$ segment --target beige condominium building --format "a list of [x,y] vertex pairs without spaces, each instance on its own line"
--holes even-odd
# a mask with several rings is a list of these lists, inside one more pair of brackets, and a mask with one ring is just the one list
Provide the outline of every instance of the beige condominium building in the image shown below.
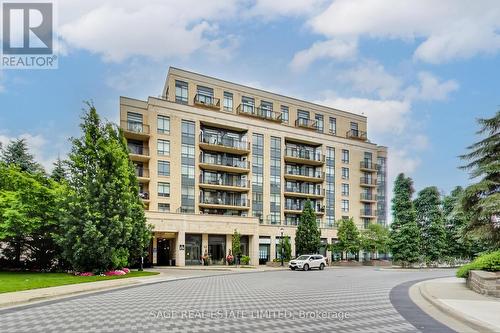
[[223,264],[231,248],[232,235],[236,229],[241,235],[243,254],[250,256],[250,265],[264,264],[279,257],[277,246],[282,235],[291,237],[293,256],[295,252],[294,238],[301,212],[306,200],[311,200],[321,232],[321,252],[329,257],[327,246],[336,240],[336,221],[344,217],[352,217],[360,229],[371,223],[385,224],[387,219],[386,182],[387,148],[370,142],[367,135],[367,118],[363,116],[175,68],[170,67],[162,97],[150,97],[145,101],[124,97],[120,99],[120,124],[128,143],[131,159],[135,165],[148,221],[155,227],[149,259],[155,265],[199,265],[201,256],[208,256],[211,264]]

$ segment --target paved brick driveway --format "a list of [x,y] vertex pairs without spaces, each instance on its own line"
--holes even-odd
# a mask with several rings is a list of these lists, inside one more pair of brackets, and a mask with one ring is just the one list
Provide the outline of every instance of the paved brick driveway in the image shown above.
[[[390,271],[364,268],[337,268],[320,271],[299,272],[281,271],[213,276],[174,281],[124,289],[39,304],[18,309],[0,310],[0,332],[187,332],[284,332],[417,332],[416,328],[403,318],[393,306],[389,298],[389,293],[393,287],[407,281],[453,275],[451,270],[420,271]],[[304,316],[314,317],[303,321]]]

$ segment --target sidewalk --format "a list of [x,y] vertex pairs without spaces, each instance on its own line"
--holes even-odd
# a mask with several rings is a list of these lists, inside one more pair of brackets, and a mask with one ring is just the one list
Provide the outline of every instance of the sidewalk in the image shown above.
[[281,268],[268,267],[248,268],[240,268],[224,266],[204,266],[195,267],[191,266],[189,267],[157,267],[146,270],[159,272],[161,274],[149,276],[91,282],[74,284],[52,287],[35,289],[5,293],[0,293],[0,309],[15,307],[55,299],[63,298],[124,287],[162,282],[197,277],[201,277],[225,274],[261,272],[271,270],[276,270]]
[[490,297],[481,295],[472,291],[466,287],[464,280],[452,277],[448,278],[443,278],[420,282],[414,286],[423,298],[446,315],[474,330],[481,332],[500,332],[500,300]]

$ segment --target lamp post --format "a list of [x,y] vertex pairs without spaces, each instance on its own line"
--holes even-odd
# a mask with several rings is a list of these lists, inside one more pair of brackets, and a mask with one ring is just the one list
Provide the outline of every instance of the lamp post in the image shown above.
[[280,249],[281,247],[280,253],[281,251],[281,266],[284,266],[284,257],[283,253],[284,247],[284,240],[283,238],[284,230],[282,226],[280,229],[281,236],[280,240],[281,244]]

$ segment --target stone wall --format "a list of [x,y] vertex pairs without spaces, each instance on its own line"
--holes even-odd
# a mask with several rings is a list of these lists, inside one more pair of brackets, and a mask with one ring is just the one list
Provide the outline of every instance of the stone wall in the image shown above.
[[474,291],[480,294],[486,295],[494,297],[500,298],[500,272],[489,272],[478,270],[473,270],[469,272],[469,276],[467,280],[467,286]]

